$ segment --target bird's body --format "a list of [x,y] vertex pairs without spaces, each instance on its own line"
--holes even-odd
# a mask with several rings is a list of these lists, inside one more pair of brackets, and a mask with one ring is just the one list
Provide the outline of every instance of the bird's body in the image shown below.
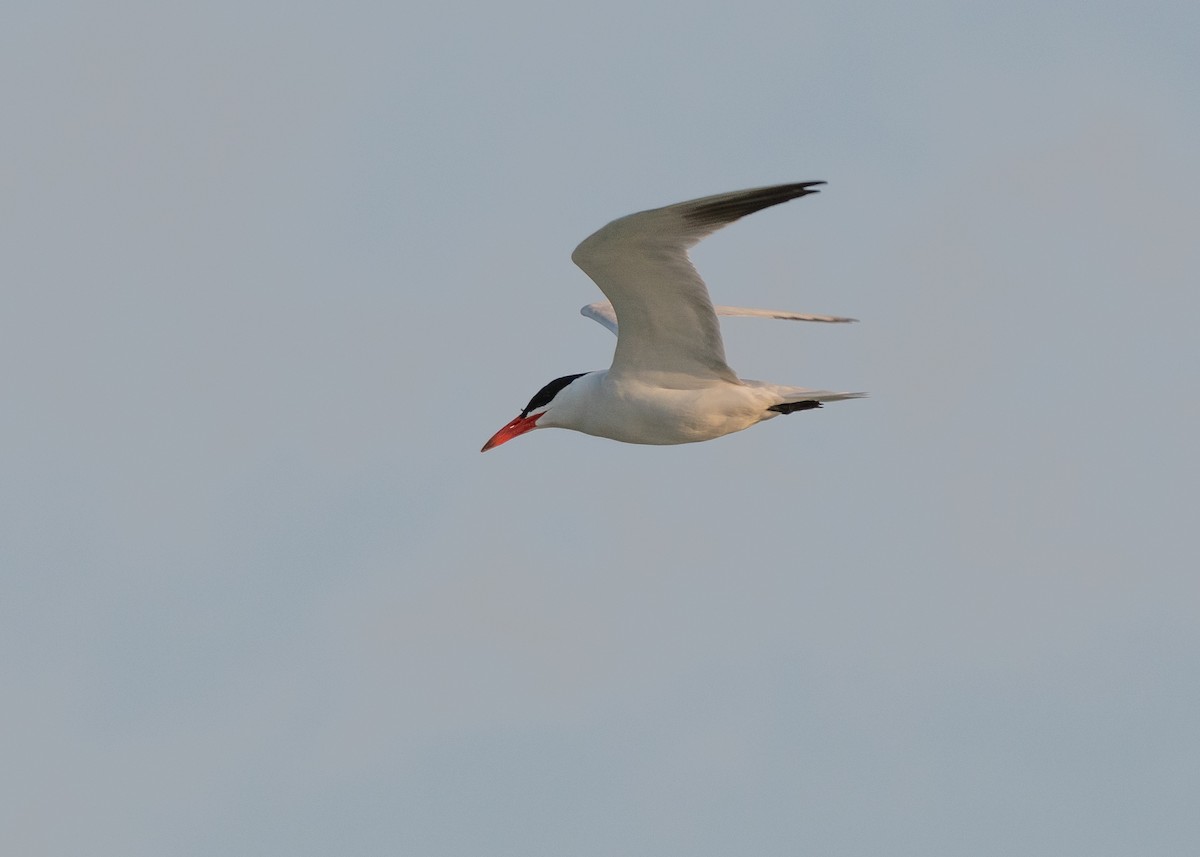
[[779,416],[783,411],[770,409],[788,403],[813,400],[806,398],[815,393],[827,400],[846,396],[746,380],[690,379],[683,377],[624,377],[602,370],[585,374],[567,386],[555,397],[553,410],[537,422],[539,428],[560,427],[628,443],[666,445],[704,441],[742,430],[764,420]]
[[[860,397],[862,393],[839,393],[739,379],[726,362],[716,314],[704,284],[687,256],[687,249],[715,230],[751,212],[813,192],[818,181],[722,194],[626,216],[610,223],[583,241],[571,257],[596,283],[609,300],[584,307],[582,312],[618,333],[617,347],[610,369],[557,378],[537,392],[520,415],[494,435],[484,447],[484,451],[535,428],[559,427],[629,443],[670,445],[709,440],[738,431],[779,414],[819,407],[821,402]],[[813,321],[844,322],[853,319],[721,306],[722,315],[750,315]]]

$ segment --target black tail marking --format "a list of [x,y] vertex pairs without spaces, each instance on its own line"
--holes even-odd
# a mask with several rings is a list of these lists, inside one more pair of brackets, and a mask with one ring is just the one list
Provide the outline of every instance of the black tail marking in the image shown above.
[[783,414],[789,414],[798,411],[821,408],[822,404],[818,401],[806,400],[807,401],[789,402],[783,403],[769,407],[768,410],[777,412]]

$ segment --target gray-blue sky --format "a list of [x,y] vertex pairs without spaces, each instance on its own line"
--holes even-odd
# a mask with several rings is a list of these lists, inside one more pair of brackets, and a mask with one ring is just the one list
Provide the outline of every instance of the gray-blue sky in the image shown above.
[[[773,4],[446,5],[254,4],[15,4],[0,28],[2,305],[0,313],[3,711],[0,836],[14,854],[851,854],[1194,855],[1200,844],[1194,801],[1200,782],[1196,517],[1200,186],[1195,4]],[[856,315],[863,324],[834,329],[730,319],[725,326],[730,362],[746,376],[874,394],[691,448],[638,448],[547,430],[480,457],[477,447],[550,377],[607,365],[612,336],[574,313],[597,295],[568,253],[592,228],[629,211],[744,186],[825,178],[826,192],[755,216],[703,244],[696,256],[719,302]]]

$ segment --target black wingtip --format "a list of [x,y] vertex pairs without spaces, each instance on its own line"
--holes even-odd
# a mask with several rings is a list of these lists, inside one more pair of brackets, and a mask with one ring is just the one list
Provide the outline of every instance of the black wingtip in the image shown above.
[[807,195],[819,192],[816,187],[827,183],[823,181],[810,181],[762,188],[722,196],[698,205],[686,214],[687,220],[699,226],[712,226],[725,225],[757,211]]

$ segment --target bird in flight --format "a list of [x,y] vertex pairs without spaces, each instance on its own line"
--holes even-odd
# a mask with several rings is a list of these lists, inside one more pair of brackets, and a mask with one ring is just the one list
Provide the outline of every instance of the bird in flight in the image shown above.
[[560,377],[543,386],[514,419],[495,433],[480,450],[485,452],[533,429],[562,428],[629,443],[667,445],[710,440],[785,414],[821,407],[823,402],[863,397],[864,393],[835,392],[740,379],[727,364],[717,316],[748,316],[823,322],[851,322],[850,318],[713,305],[705,284],[688,257],[688,249],[715,231],[753,212],[813,193],[825,182],[810,181],[725,193],[632,214],[613,221],[581,242],[571,258],[596,284],[607,299],[584,307],[581,312],[618,334],[611,368]]

